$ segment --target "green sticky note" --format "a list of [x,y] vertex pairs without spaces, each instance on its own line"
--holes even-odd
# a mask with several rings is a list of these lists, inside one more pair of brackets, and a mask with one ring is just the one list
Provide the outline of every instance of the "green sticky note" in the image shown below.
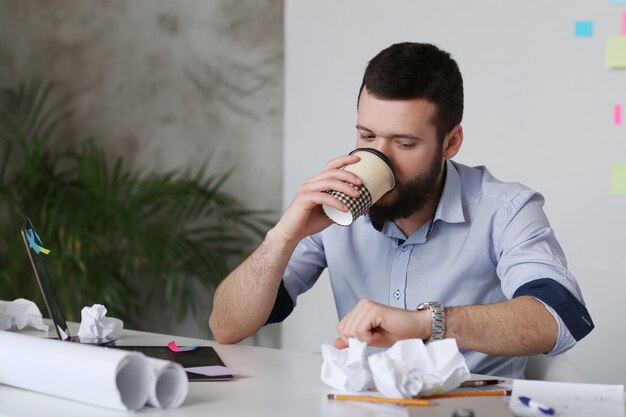
[[605,64],[608,68],[626,68],[626,36],[611,36],[608,40],[606,53]]
[[611,193],[615,194],[626,195],[626,163],[622,163],[614,162],[611,167]]

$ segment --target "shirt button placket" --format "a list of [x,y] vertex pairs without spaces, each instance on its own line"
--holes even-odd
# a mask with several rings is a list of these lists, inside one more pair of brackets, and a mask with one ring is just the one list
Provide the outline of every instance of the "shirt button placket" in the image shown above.
[[394,257],[393,268],[391,273],[390,292],[391,290],[390,305],[399,308],[406,308],[405,292],[406,284],[407,271],[412,245],[403,245],[405,244],[399,246],[397,251],[395,252]]

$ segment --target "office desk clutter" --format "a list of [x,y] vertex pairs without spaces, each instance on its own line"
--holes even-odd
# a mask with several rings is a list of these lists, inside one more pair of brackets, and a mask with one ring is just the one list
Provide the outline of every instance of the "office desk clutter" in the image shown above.
[[7,330],[13,328],[22,329],[29,327],[44,331],[48,331],[48,325],[43,322],[42,314],[36,304],[29,300],[19,298],[12,301],[4,301],[0,300],[0,330]]
[[124,324],[122,320],[106,316],[107,311],[106,307],[101,304],[95,304],[90,307],[83,307],[80,313],[80,326],[78,330],[78,336],[81,341],[87,341],[91,339],[110,339],[112,340],[119,339],[124,329]]
[[375,387],[383,396],[395,398],[406,398],[448,391],[456,388],[464,381],[471,377],[463,355],[459,351],[455,339],[446,339],[425,344],[421,339],[400,340],[384,351],[373,354],[366,358],[365,350],[366,344],[351,338],[347,349],[337,349],[327,343],[322,346],[323,362],[321,376],[322,381],[334,389],[348,391],[363,391]]
[[323,357],[323,361],[321,369],[321,377],[322,381],[334,389],[346,391],[364,391],[374,387],[373,379],[366,356],[367,343],[351,338],[348,342],[348,347],[344,349],[338,349],[330,344],[326,343],[321,346],[321,352]]
[[66,342],[7,331],[0,331],[0,347],[11,354],[0,355],[0,383],[32,391],[117,410],[138,410],[148,405],[160,408],[172,408],[180,406],[185,400],[188,390],[188,381],[182,366],[173,362],[156,359],[150,359],[140,353],[117,349],[108,349],[87,344]]
[[81,311],[81,321],[78,333],[80,340],[86,342],[91,339],[109,339],[114,340],[119,338],[123,330],[123,322],[116,318],[106,317],[107,310],[106,307],[100,304],[95,304],[91,307],[84,307]]
[[514,414],[518,417],[549,416],[588,417],[625,417],[624,398],[624,385],[591,384],[524,380],[514,380],[511,394],[510,407]]

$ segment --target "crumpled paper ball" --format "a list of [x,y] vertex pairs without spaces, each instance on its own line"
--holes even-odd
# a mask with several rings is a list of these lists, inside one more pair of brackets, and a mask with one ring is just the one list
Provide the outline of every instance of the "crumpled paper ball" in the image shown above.
[[88,341],[91,339],[100,339],[105,338],[112,339],[116,339],[120,337],[123,329],[123,322],[116,318],[106,317],[107,310],[102,304],[95,304],[91,307],[84,307],[81,311],[81,321],[78,333],[78,335],[81,340]]
[[324,360],[321,371],[321,378],[323,382],[335,389],[349,391],[359,391],[366,390],[373,387],[373,382],[367,361],[366,354],[367,344],[351,337],[348,348],[342,349],[338,349],[327,343],[322,345],[321,350]]
[[421,339],[400,340],[387,350],[368,357],[369,364],[377,390],[387,397],[397,397],[409,398],[419,395],[427,395],[437,392],[449,391],[459,386],[461,382],[470,378],[470,373],[463,356],[458,349],[455,339],[446,339],[425,344]]
[[0,301],[0,330],[7,330],[15,326],[20,330],[29,327],[44,331],[48,331],[49,326],[44,323],[42,315],[37,305],[33,302],[22,298],[19,298],[12,301]]
[[355,391],[363,391],[375,386],[378,391],[386,397],[399,398],[407,398],[451,390],[459,386],[461,382],[470,378],[470,374],[464,358],[459,350],[455,339],[446,339],[426,344],[420,339],[400,340],[386,350],[371,355],[366,359],[366,343],[353,339],[349,339],[349,347],[339,350],[325,343],[322,347],[322,353],[324,360],[322,367],[322,381],[336,390]]

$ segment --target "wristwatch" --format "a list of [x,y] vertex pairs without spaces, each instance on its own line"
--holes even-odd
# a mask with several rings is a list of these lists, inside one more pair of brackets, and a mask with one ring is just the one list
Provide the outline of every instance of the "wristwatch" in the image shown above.
[[432,314],[432,327],[431,336],[429,342],[443,339],[445,331],[445,313],[444,308],[442,304],[438,302],[423,302],[416,307],[418,311],[430,309]]

